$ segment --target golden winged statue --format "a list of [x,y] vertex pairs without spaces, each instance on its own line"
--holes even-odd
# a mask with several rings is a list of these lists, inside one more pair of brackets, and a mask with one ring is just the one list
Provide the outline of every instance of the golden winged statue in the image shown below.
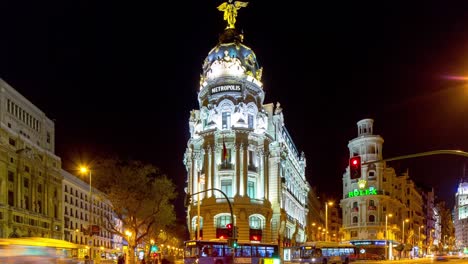
[[225,2],[218,6],[217,9],[223,12],[224,12],[224,20],[226,20],[228,24],[227,29],[231,28],[234,29],[236,20],[237,12],[240,8],[245,7],[247,6],[248,2],[244,2],[238,1],[228,0],[228,2]]

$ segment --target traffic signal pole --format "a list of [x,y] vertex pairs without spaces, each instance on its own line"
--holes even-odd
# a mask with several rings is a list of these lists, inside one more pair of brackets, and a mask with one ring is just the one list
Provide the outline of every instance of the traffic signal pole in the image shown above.
[[468,152],[466,152],[459,150],[433,150],[435,151],[422,152],[401,156],[385,159],[373,161],[367,161],[362,163],[362,165],[365,165],[374,163],[392,161],[406,159],[426,156],[443,154],[456,155],[461,156],[468,157]]
[[[205,190],[204,190],[191,194],[188,193],[188,195],[192,196],[195,195],[213,190],[218,191],[223,195],[227,202],[230,210],[231,220],[234,227],[234,220],[232,206],[228,197],[222,190],[215,188],[210,188]],[[200,201],[196,202],[199,203],[200,203]],[[235,238],[237,238],[236,236]]]
[[[232,206],[228,197],[222,190],[215,188],[211,188],[191,194],[187,193],[187,195],[191,196],[195,195],[199,195],[201,193],[207,192],[211,190],[219,191],[224,197],[226,200],[229,206],[231,218],[232,225],[234,231],[235,226],[234,224],[234,220]],[[233,248],[232,253],[232,263],[235,263],[235,252]],[[234,235],[233,233],[234,239],[237,239],[237,233],[236,231]],[[198,200],[198,209],[200,205],[200,200]],[[197,241],[198,240],[201,238],[197,237]],[[228,238],[228,240],[232,239],[233,238]],[[199,228],[198,229],[199,231]]]

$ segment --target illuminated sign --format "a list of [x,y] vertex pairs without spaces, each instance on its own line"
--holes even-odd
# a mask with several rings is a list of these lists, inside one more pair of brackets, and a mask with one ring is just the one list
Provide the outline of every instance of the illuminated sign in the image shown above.
[[356,246],[377,245],[375,246],[384,246],[386,245],[386,241],[384,240],[368,241],[370,240],[364,240],[362,241],[351,241],[352,244]]
[[237,84],[225,84],[227,85],[222,85],[211,88],[211,93],[212,95],[217,93],[226,92],[241,92],[241,85]]
[[360,189],[362,190],[354,189],[354,190],[349,192],[348,195],[349,198],[353,197],[369,195],[377,195],[377,191],[374,187],[370,187],[367,189]]

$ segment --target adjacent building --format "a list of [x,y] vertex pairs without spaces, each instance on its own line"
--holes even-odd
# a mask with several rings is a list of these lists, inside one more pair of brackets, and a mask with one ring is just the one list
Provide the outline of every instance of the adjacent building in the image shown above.
[[30,236],[63,239],[62,189],[61,160],[54,152],[55,144],[55,130],[54,123],[38,108],[0,78],[0,238]]
[[[47,117],[44,113],[0,78],[0,238],[31,237],[41,237],[65,240],[82,246],[78,253],[78,257],[83,258],[93,249],[92,257],[97,258],[106,257],[111,253],[120,251],[122,247],[122,238],[111,234],[105,228],[108,224],[106,218],[107,214],[112,216],[112,208],[109,202],[102,193],[93,188],[93,217],[91,217],[89,198],[90,191],[89,184],[68,172],[61,169],[61,159],[54,154],[55,142],[55,129],[53,121]],[[90,239],[88,228],[91,218],[93,224],[98,228]]]
[[105,228],[110,226],[107,220],[109,215],[115,221],[119,221],[113,217],[112,207],[106,196],[95,188],[91,189],[88,183],[82,180],[78,177],[62,169],[63,180],[64,222],[64,240],[80,245],[78,253],[79,259],[83,258],[87,255],[93,259],[108,258],[113,253],[121,252],[122,248],[122,237],[113,234]]
[[414,183],[409,177],[408,172],[397,175],[394,168],[388,167],[386,163],[381,161],[383,157],[382,150],[384,140],[381,136],[374,134],[373,119],[364,119],[357,122],[358,136],[350,141],[348,145],[350,157],[360,156],[362,164],[361,169],[361,174],[354,178],[350,177],[349,166],[343,176],[343,196],[340,205],[342,209],[343,220],[343,239],[357,245],[365,252],[376,257],[391,257],[398,253],[394,250],[386,251],[386,245],[393,249],[397,244],[411,245],[412,250],[410,254],[417,255],[422,253],[421,241],[425,241],[424,222],[426,217],[423,208],[423,198]]
[[[310,186],[305,175],[306,161],[304,153],[298,150],[284,123],[284,117],[280,103],[264,103],[265,94],[261,80],[262,70],[253,51],[243,43],[243,36],[234,27],[229,27],[220,35],[218,44],[209,52],[203,64],[198,95],[199,108],[191,111],[189,121],[190,136],[183,161],[187,169],[186,188],[187,194],[201,193],[194,196],[187,212],[187,223],[191,238],[213,239],[218,238],[227,238],[227,224],[232,223],[238,227],[238,240],[274,242],[282,246],[293,245],[307,240],[306,232]],[[233,208],[231,213],[228,199]]]
[[455,239],[457,248],[463,248],[466,254],[468,251],[468,192],[468,182],[466,179],[462,179],[459,183],[457,191],[455,195],[454,221],[455,235]]

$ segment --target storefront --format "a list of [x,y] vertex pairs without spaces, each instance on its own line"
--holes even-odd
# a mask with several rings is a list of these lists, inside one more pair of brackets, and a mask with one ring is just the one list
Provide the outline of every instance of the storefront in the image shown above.
[[398,256],[398,252],[394,249],[400,243],[392,240],[388,240],[388,245],[386,240],[353,240],[349,242],[356,246],[358,250],[358,254],[357,259],[369,259],[376,260],[391,259],[395,259],[395,256]]

